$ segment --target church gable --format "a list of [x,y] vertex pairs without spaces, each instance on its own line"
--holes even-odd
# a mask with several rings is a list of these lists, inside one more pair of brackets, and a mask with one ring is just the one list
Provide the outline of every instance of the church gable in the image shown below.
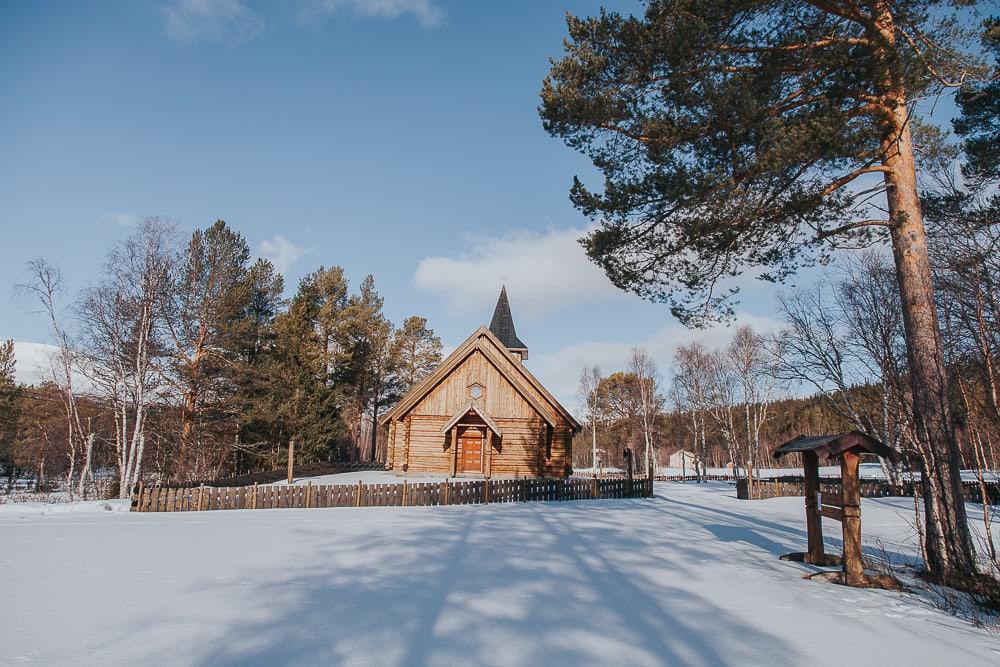
[[480,327],[436,369],[384,415],[381,421],[389,426],[388,440],[390,467],[405,472],[447,472],[452,476],[459,474],[549,476],[561,476],[569,474],[573,434],[581,428],[573,418],[523,365],[528,351],[515,333],[505,293],[502,293],[494,318],[507,342],[501,341],[491,329]]
[[383,423],[393,419],[400,419],[407,413],[422,415],[450,415],[471,399],[475,384],[483,396],[476,401],[495,419],[525,417],[533,412],[540,419],[552,425],[562,418],[568,417],[575,424],[568,412],[543,390],[539,390],[540,386],[485,327],[481,327],[449,356],[436,371],[415,387],[391,410],[382,419]]
[[[473,401],[487,414],[496,419],[527,417],[538,410],[523,396],[521,392],[495,364],[481,349],[476,348],[443,378],[440,383],[415,404],[411,411],[413,414],[430,415],[450,415]],[[555,420],[550,407],[536,417],[550,421]],[[534,397],[536,406],[541,404],[540,397]]]

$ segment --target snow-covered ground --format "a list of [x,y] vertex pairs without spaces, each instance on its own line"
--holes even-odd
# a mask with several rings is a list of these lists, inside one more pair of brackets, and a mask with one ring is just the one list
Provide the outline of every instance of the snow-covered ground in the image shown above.
[[[106,511],[96,503],[73,513],[0,513],[0,664],[150,665],[301,664],[362,665],[480,664],[527,665],[801,665],[1000,665],[1000,638],[939,611],[912,594],[852,589],[802,579],[816,568],[778,560],[778,555],[805,547],[801,498],[737,502],[729,485],[659,483],[655,499],[444,507],[276,510],[148,514]],[[867,545],[878,539],[899,559],[915,554],[907,499],[864,499],[863,528]],[[827,521],[829,549],[837,547],[836,524]],[[974,522],[982,509],[968,505]]]
[[[461,481],[467,478],[451,478],[447,474],[411,473],[404,475],[382,470],[339,473],[311,477],[293,478],[293,485],[303,485],[311,482],[314,485],[326,485],[355,484],[360,481],[366,484],[401,484],[405,480],[410,483],[439,482],[447,480]],[[286,479],[274,483],[274,485],[287,485]],[[471,477],[467,479],[477,479]]]
[[[754,471],[755,477],[759,479],[766,479],[787,476],[804,476],[803,468],[761,468]],[[859,473],[861,479],[882,480],[886,479],[884,472],[878,463],[861,463]],[[695,475],[694,469],[681,470],[681,468],[659,467],[656,475],[668,476]],[[839,466],[819,466],[819,473],[820,477],[841,477],[841,470]],[[733,476],[733,471],[725,468],[710,468],[706,469],[708,475]],[[977,481],[976,472],[972,470],[961,470],[961,478],[965,481]],[[1000,481],[1000,472],[994,471],[985,471],[984,478],[988,481]],[[580,474],[590,474],[590,469],[574,471]],[[912,473],[913,477],[919,479],[920,473]],[[742,469],[739,475],[744,476]]]

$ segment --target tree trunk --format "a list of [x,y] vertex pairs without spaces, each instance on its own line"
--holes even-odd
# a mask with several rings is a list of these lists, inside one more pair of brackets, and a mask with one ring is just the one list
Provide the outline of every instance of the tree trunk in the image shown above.
[[[962,578],[975,573],[975,549],[968,524],[959,476],[960,458],[947,391],[947,380],[942,341],[935,305],[926,233],[921,210],[905,90],[901,82],[891,75],[891,80],[886,92],[889,99],[882,150],[892,246],[902,306],[913,401],[913,415],[917,436],[928,452],[923,462],[927,565],[930,573],[943,579]],[[894,26],[889,3],[879,2],[878,32],[889,45],[894,45]]]
[[377,428],[378,410],[378,404],[379,400],[377,396],[373,401],[372,425],[371,430],[371,441],[370,445],[371,449],[371,461],[375,462],[377,458],[377,436],[378,432]]
[[82,499],[86,500],[86,478],[91,475],[91,469],[93,448],[96,437],[96,433],[90,432],[85,441],[85,445],[84,460],[79,479],[78,493]]

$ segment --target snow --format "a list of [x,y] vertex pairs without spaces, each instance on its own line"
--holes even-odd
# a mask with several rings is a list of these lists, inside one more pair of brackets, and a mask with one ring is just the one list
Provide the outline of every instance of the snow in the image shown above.
[[[56,359],[60,349],[52,344],[24,341],[14,341],[15,367],[15,378],[18,383],[28,385],[39,385],[56,377],[62,378],[62,372],[59,368]],[[85,393],[94,391],[94,385],[79,368],[74,368],[73,375],[74,388],[79,392]]]
[[[801,477],[805,474],[802,468],[761,468],[755,470],[754,475],[756,479],[768,479],[778,477]],[[861,463],[859,467],[859,475],[862,479],[885,480],[885,475],[879,463]],[[656,474],[660,476],[682,476],[695,477],[695,471],[690,468],[683,472],[681,468],[663,467],[658,467]],[[820,477],[832,477],[839,478],[842,472],[838,464],[830,466],[820,466],[818,470]],[[713,476],[733,476],[733,471],[726,468],[718,468],[708,467],[707,474]],[[978,479],[975,470],[961,470],[960,474],[963,481],[972,482]],[[984,477],[986,481],[1000,481],[1000,471],[984,471]],[[904,473],[907,478],[920,478],[920,472]],[[580,473],[590,473],[590,469],[576,471]],[[745,475],[744,471],[740,469],[740,477]]]
[[[465,478],[451,478],[446,473],[436,474],[428,474],[412,473],[404,475],[382,470],[374,470],[331,474],[309,477],[293,478],[293,485],[304,485],[310,482],[314,485],[328,485],[355,484],[360,481],[366,484],[401,484],[405,480],[410,483],[439,482],[448,480],[459,481]],[[280,480],[272,485],[287,485],[287,480]],[[481,475],[478,479],[482,479]]]
[[[95,509],[37,514],[0,514],[0,591],[0,664],[153,665],[295,664],[380,665],[816,664],[969,665],[1000,663],[1000,637],[938,610],[917,595],[845,588],[801,578],[817,568],[778,560],[779,555],[806,547],[801,497],[738,502],[729,484],[657,483],[655,499],[443,507],[275,510],[140,514]],[[916,554],[906,498],[863,499],[863,529],[869,550],[877,539],[898,560]],[[829,549],[838,547],[837,524],[827,521]],[[969,504],[971,522],[981,521],[981,508]]]
[[[67,514],[84,515],[102,514],[108,512],[129,512],[131,500],[114,499],[112,500],[66,502],[61,501],[53,502],[16,502],[0,504],[0,521],[7,519],[22,519],[54,514],[63,515]],[[4,552],[0,548],[0,556]]]

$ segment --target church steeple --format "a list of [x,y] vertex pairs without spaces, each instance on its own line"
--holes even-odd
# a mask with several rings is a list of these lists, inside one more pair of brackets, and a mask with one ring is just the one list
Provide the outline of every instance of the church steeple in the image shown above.
[[517,337],[510,308],[505,286],[503,286],[500,293],[490,325],[490,330],[511,353],[520,357],[522,361],[528,359],[528,350],[526,345]]

